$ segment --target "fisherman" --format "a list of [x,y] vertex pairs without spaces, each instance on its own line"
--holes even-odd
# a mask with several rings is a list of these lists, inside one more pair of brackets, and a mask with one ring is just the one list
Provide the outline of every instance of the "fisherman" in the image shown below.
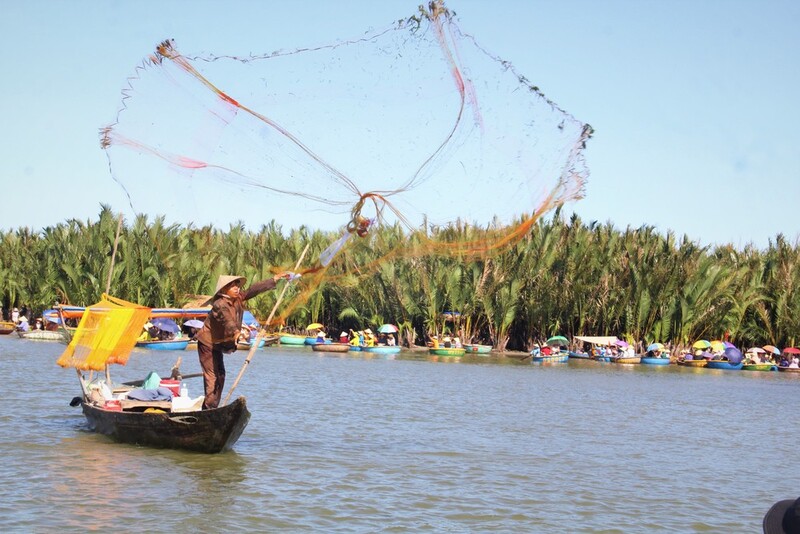
[[247,279],[241,276],[221,275],[218,279],[214,295],[204,304],[212,306],[197,336],[199,361],[203,371],[205,395],[203,409],[213,409],[218,407],[225,382],[225,370],[223,355],[236,351],[236,342],[240,332],[244,310],[244,302],[264,292],[275,288],[278,280],[283,279],[289,280],[297,276],[290,272],[283,272],[272,277],[255,283],[246,289],[241,288]]

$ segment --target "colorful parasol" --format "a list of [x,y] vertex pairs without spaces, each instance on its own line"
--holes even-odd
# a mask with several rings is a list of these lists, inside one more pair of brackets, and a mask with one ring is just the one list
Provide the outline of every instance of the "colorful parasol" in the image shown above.
[[569,342],[567,338],[563,336],[558,335],[550,338],[546,340],[546,344],[549,345],[567,345]]

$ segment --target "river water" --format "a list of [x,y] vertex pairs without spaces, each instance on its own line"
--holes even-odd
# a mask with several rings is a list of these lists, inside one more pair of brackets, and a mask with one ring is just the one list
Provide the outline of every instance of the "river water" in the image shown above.
[[[0,338],[1,399],[4,407],[0,422],[0,530],[16,532],[152,531],[179,532],[266,531],[381,532],[760,532],[762,516],[775,500],[800,497],[797,461],[797,405],[800,379],[797,375],[609,364],[581,361],[545,366],[501,358],[432,359],[424,354],[404,353],[393,359],[318,354],[307,348],[265,348],[256,353],[236,391],[246,396],[253,418],[232,451],[211,455],[121,445],[88,431],[81,410],[67,404],[80,391],[74,370],[55,366],[63,345],[4,336]],[[165,376],[179,354],[184,374],[200,371],[194,352],[134,352],[127,367],[113,367],[117,381],[141,379],[152,369]],[[228,356],[228,386],[241,368],[245,353]],[[187,379],[190,396],[201,394],[202,378]]]

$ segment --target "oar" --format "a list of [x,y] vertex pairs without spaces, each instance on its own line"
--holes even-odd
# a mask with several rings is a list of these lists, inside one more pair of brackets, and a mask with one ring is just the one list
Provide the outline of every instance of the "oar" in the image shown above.
[[[237,386],[262,339],[266,333],[266,326],[270,324],[278,307],[282,300],[289,285],[288,280],[282,290],[265,324],[265,327],[260,330],[252,344],[248,354],[241,369],[223,402],[222,405],[227,405],[234,390]],[[301,254],[293,270],[298,271],[303,259],[309,248],[310,243],[308,243]]]

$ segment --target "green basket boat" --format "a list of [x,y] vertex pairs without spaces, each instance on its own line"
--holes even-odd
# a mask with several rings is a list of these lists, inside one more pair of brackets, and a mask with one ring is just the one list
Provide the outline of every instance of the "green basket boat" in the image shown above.
[[465,352],[469,353],[478,354],[489,354],[493,348],[492,345],[470,344],[465,344],[464,346]]
[[429,348],[429,352],[431,355],[446,356],[460,356],[465,354],[466,349],[462,348]]
[[743,365],[742,370],[751,371],[777,371],[778,369],[776,365],[769,363],[763,364],[747,364]]

